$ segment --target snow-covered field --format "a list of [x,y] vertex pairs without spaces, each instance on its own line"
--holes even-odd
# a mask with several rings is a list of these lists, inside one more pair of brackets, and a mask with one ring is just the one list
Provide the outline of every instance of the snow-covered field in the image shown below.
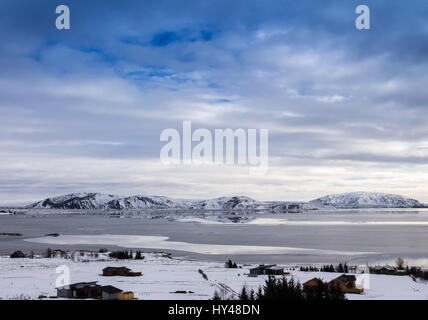
[[[250,266],[243,266],[237,269],[226,269],[222,263],[191,261],[169,258],[161,253],[144,254],[145,260],[110,260],[106,254],[99,254],[97,258],[75,253],[73,259],[56,258],[14,259],[7,257],[0,257],[0,299],[37,299],[40,295],[49,296],[56,296],[55,281],[60,274],[56,272],[56,268],[65,265],[70,269],[70,283],[86,281],[97,281],[103,285],[112,285],[127,291],[133,291],[137,299],[211,299],[215,290],[230,293],[237,292],[243,285],[256,290],[265,280],[267,276],[260,276],[255,278],[247,276]],[[370,288],[366,288],[364,293],[360,295],[347,295],[349,299],[428,299],[428,284],[414,281],[408,276],[369,275]],[[100,275],[106,266],[124,266],[143,273],[142,277],[104,277]],[[290,275],[302,283],[315,277],[328,281],[340,275],[336,273],[306,272],[295,271],[288,267]],[[209,280],[205,280],[199,272],[200,268],[207,276]],[[185,291],[189,293],[173,293],[176,291]]]

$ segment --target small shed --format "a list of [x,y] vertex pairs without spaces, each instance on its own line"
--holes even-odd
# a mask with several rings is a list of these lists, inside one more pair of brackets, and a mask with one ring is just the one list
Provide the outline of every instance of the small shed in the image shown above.
[[119,300],[119,294],[123,292],[124,291],[120,289],[110,285],[106,285],[108,286],[104,286],[101,288],[102,292],[102,299],[105,300]]
[[18,250],[16,251],[10,255],[10,258],[26,258],[26,256],[22,251]]

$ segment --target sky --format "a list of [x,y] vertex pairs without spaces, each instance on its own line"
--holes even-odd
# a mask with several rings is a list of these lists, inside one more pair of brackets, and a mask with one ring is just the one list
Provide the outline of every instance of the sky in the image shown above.
[[[330,1],[239,1],[152,1],[2,0],[0,9],[0,204],[23,204],[51,196],[74,192],[102,192],[123,195],[145,194],[170,196],[177,198],[210,198],[233,195],[245,195],[260,200],[310,200],[326,194],[356,191],[374,191],[400,194],[428,202],[428,89],[428,1]],[[181,131],[183,120],[191,120],[193,128],[269,129],[269,170],[265,175],[251,176],[246,165],[165,165],[160,162],[160,133],[168,127]],[[58,30],[55,26],[55,7],[61,4],[69,5],[71,30]],[[355,7],[365,3],[370,9],[370,30],[357,30]]]

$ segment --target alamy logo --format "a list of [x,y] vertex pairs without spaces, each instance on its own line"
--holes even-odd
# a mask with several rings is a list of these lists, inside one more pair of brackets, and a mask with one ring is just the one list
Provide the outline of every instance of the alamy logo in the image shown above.
[[355,21],[355,25],[358,30],[369,30],[370,28],[370,10],[368,6],[366,5],[360,5],[356,7],[355,13],[359,15]]
[[70,283],[70,271],[68,266],[65,265],[61,265],[56,268],[56,272],[57,274],[59,273],[60,274],[56,279],[55,287],[57,288],[69,285]]
[[229,129],[214,129],[214,140],[211,130],[200,128],[192,132],[191,121],[183,121],[183,126],[182,137],[178,130],[170,128],[162,130],[160,137],[160,141],[169,142],[161,148],[160,155],[161,162],[165,164],[227,164],[250,165],[250,174],[260,175],[266,173],[268,168],[268,129],[259,129],[259,139],[257,139],[257,129],[248,129],[247,131],[241,128],[235,130]]
[[57,5],[55,12],[60,15],[56,18],[55,25],[58,30],[64,30],[62,29],[69,30],[70,28],[70,10],[68,6],[66,5],[59,5],[58,7]]
[[357,265],[356,272],[357,276],[356,277],[356,286],[359,288],[366,290],[371,288],[370,283],[370,270],[368,266],[366,265],[359,265],[358,267]]

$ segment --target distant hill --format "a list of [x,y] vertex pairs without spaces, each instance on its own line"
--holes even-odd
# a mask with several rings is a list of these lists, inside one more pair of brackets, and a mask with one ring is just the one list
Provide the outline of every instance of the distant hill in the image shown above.
[[427,205],[413,199],[404,197],[399,195],[382,193],[358,192],[352,192],[348,193],[327,195],[309,202],[312,206],[322,207],[345,208],[419,208],[428,207]]
[[75,209],[167,209],[188,209],[211,210],[244,210],[255,209],[260,206],[264,208],[263,203],[244,196],[228,197],[223,197],[215,199],[203,200],[183,200],[160,196],[147,196],[139,195],[122,197],[108,194],[96,193],[74,193],[55,197],[51,197],[27,206],[29,208]]
[[213,199],[201,200],[187,200],[175,199],[163,196],[151,196],[145,195],[125,196],[121,196],[99,193],[74,193],[45,199],[27,206],[27,208],[77,209],[113,209],[117,210],[132,209],[167,209],[178,210],[182,209],[197,210],[223,210],[227,211],[252,210],[277,212],[292,211],[297,212],[303,210],[352,208],[422,208],[428,206],[416,200],[397,195],[379,193],[359,192],[329,195],[307,202],[277,201],[258,201],[245,196],[223,197]]

